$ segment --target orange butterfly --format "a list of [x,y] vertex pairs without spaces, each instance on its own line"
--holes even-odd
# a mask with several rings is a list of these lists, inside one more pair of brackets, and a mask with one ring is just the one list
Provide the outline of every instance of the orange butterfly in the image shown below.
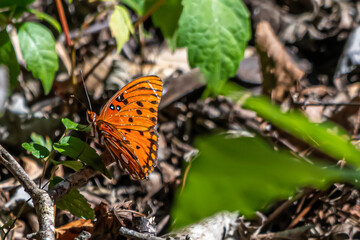
[[91,124],[93,132],[101,145],[105,146],[110,153],[114,160],[118,162],[121,168],[125,170],[133,180],[145,179],[153,170],[156,164],[158,145],[158,134],[155,128],[157,121],[158,106],[162,95],[163,84],[160,78],[156,76],[148,76],[136,79],[129,83],[116,93],[103,107],[99,116],[91,111],[87,111],[88,120]]

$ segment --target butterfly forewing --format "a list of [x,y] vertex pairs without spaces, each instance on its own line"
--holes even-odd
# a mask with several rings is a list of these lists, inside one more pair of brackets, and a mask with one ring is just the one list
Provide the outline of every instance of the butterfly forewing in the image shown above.
[[144,179],[153,169],[156,163],[158,146],[158,135],[155,129],[157,121],[158,108],[162,92],[162,81],[157,76],[150,76],[137,79],[129,83],[114,95],[106,104],[103,108],[97,120],[97,125],[102,137],[101,141],[106,147],[114,158],[119,162],[121,167],[126,170],[133,179]]

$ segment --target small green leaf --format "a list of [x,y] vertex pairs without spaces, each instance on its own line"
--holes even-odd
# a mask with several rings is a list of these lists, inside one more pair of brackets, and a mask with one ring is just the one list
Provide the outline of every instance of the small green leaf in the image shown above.
[[[168,0],[160,6],[152,15],[152,19],[155,26],[160,28],[162,33],[166,39],[172,38],[174,34],[178,27],[178,24],[181,13],[183,8],[182,7],[181,0]],[[145,12],[146,12],[158,2],[158,0],[147,0],[145,3]]]
[[125,4],[132,9],[140,16],[142,16],[144,13],[144,4],[145,0],[121,0],[121,2]]
[[182,0],[183,10],[179,22],[178,39],[177,43],[179,47],[188,47],[188,57],[189,63],[192,68],[199,67],[201,71],[205,76],[212,91],[216,93],[228,78],[236,74],[240,61],[243,60],[245,48],[250,37],[250,22],[248,10],[241,0],[200,0],[196,1],[190,0]]
[[134,29],[128,12],[125,7],[121,6],[115,6],[112,15],[111,14],[109,25],[111,32],[117,43],[117,53],[121,53],[120,52],[124,44],[128,41],[130,33],[134,33]]
[[39,144],[35,143],[24,143],[23,142],[22,147],[27,150],[35,157],[39,159],[44,158],[48,156],[50,152],[49,151],[47,148]]
[[50,139],[48,138],[50,137],[46,137],[46,141],[43,136],[34,132],[32,133],[31,133],[30,137],[33,142],[43,146],[47,148],[50,152],[52,149],[52,143]]
[[64,166],[74,170],[74,171],[78,171],[82,169],[83,167],[83,163],[73,160],[75,161],[68,160],[64,161],[60,161],[52,160],[52,162],[56,165],[60,165],[60,164]]
[[[81,195],[77,189],[76,189],[69,190],[71,191],[56,201],[56,206],[61,209],[64,210],[68,210],[69,212],[75,216],[87,219],[89,219],[93,220],[95,215],[94,211],[90,206],[86,199],[85,199],[83,195]],[[54,179],[50,181],[49,188],[50,189],[52,188],[58,183],[63,180],[59,177],[54,177]]]
[[16,7],[22,6],[26,6],[35,1],[36,0],[1,0],[0,3],[0,8],[8,7],[13,6],[18,6]]
[[89,145],[78,138],[70,136],[66,136],[59,141],[59,143],[54,143],[54,149],[60,153],[73,159],[78,159],[95,169],[103,173],[107,177],[111,178],[110,174],[102,162],[100,157],[93,148],[92,149]]
[[91,129],[89,125],[84,125],[77,123],[74,122],[67,118],[63,118],[62,121],[63,124],[67,130],[71,130],[82,131],[90,132]]
[[28,11],[34,14],[38,19],[47,21],[50,24],[56,29],[58,33],[61,33],[61,27],[59,23],[56,19],[49,15],[43,12],[40,12],[34,9],[28,9]]
[[280,199],[285,199],[293,195],[299,187],[309,186],[323,188],[336,181],[346,181],[358,185],[359,175],[357,171],[350,169],[346,170],[327,168],[319,164],[310,164],[284,151],[276,151],[260,138],[229,138],[223,135],[197,138],[194,145],[200,152],[199,157],[193,161],[185,183],[185,187],[183,193],[177,196],[177,200],[172,212],[176,227],[180,227],[200,220],[217,212],[225,210],[232,211],[238,210],[247,216],[252,216],[256,211],[265,209],[270,202]]
[[21,52],[26,62],[28,70],[32,72],[35,78],[40,78],[46,95],[50,92],[53,82],[55,73],[58,69],[58,59],[57,54],[55,48],[55,41],[53,36],[49,30],[43,26],[39,24],[32,22],[24,22],[18,29],[18,34]]
[[10,89],[13,89],[18,83],[18,82],[17,78],[20,72],[20,67],[17,61],[16,55],[12,44],[9,36],[6,30],[7,29],[5,29],[0,32],[0,65],[3,64],[7,66],[9,70],[10,84]]

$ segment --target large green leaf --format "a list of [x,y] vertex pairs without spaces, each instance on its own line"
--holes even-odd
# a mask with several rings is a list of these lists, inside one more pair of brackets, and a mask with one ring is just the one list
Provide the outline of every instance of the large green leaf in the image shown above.
[[193,161],[185,185],[183,193],[179,194],[172,212],[176,228],[198,221],[219,211],[227,210],[231,211],[238,210],[243,214],[250,216],[256,211],[264,208],[271,202],[278,199],[285,199],[293,195],[298,187],[305,186],[311,186],[320,188],[325,187],[336,181],[348,181],[354,184],[358,175],[356,171],[325,168],[317,164],[311,165],[302,160],[298,159],[286,152],[276,151],[259,138],[229,138],[222,135],[207,137],[197,138],[194,145],[199,149],[200,153],[199,157]]
[[53,36],[49,30],[43,26],[39,24],[32,22],[25,22],[19,27],[18,32],[20,47],[23,56],[26,62],[28,69],[33,73],[34,77],[39,78],[41,81],[46,95],[50,92],[53,82],[55,73],[58,69],[58,59],[57,54],[55,48],[55,41]]
[[123,46],[129,39],[129,35],[134,32],[134,29],[128,12],[126,8],[122,6],[115,6],[112,14],[110,18],[109,25],[111,32],[117,43],[117,53],[121,53],[120,52]]
[[[69,193],[66,194],[56,201],[56,206],[61,209],[70,211],[74,216],[81,217],[87,219],[94,219],[95,213],[94,215],[94,210],[92,209],[87,201],[84,197],[85,196],[81,195],[77,189],[71,189]],[[55,177],[54,179],[50,181],[49,189],[50,187],[50,189],[62,180],[60,177]]]
[[132,9],[139,15],[142,16],[144,13],[144,4],[145,0],[121,0],[121,2],[125,4]]
[[341,127],[330,122],[326,122],[322,124],[311,123],[305,116],[298,112],[283,113],[278,106],[271,103],[268,99],[261,97],[248,97],[243,103],[243,107],[255,111],[257,114],[283,130],[295,136],[336,159],[344,159],[360,167],[360,153],[349,140],[350,139],[346,132]]
[[59,143],[54,143],[54,149],[60,153],[73,159],[78,159],[95,169],[101,172],[110,178],[111,176],[110,174],[102,162],[100,157],[93,148],[92,149],[89,145],[78,138],[70,136],[66,136],[59,141]]
[[211,90],[217,92],[227,78],[235,75],[241,60],[243,59],[245,48],[250,37],[250,25],[249,14],[245,6],[241,0],[200,0],[196,1],[190,0],[182,0],[183,7],[184,7],[179,21],[178,46],[188,47],[188,59],[191,67],[199,67],[202,73],[205,75]]
[[[166,39],[171,38],[174,34],[178,27],[178,22],[182,11],[182,7],[181,0],[168,0],[160,6],[152,15],[152,20],[155,26],[160,28],[162,33]],[[157,0],[147,0],[145,3],[145,12],[146,12],[159,1]]]
[[9,36],[6,30],[4,28],[4,30],[0,32],[0,65],[3,64],[7,66],[9,70],[10,83],[10,87],[11,89],[17,85],[17,78],[20,72],[20,68],[18,63],[14,49]]

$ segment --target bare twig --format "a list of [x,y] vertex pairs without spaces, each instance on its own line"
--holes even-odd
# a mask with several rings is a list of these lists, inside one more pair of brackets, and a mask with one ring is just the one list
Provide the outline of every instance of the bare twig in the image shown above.
[[37,235],[40,239],[44,239],[55,240],[54,231],[54,208],[53,203],[50,197],[46,191],[38,187],[30,178],[24,170],[16,160],[0,145],[0,163],[4,165],[21,184],[24,188],[26,192],[30,195],[33,201],[38,218],[40,227],[39,232]]
[[129,237],[133,239],[138,239],[155,240],[165,240],[165,238],[157,237],[152,235],[148,233],[143,233],[137,232],[133,230],[123,227],[121,227],[119,231],[120,234],[126,237]]
[[67,46],[71,46],[72,45],[70,36],[69,31],[68,25],[66,19],[63,8],[61,1],[62,0],[56,0],[56,4],[59,15],[60,20],[65,36],[65,41]]
[[67,193],[73,188],[76,188],[86,183],[91,177],[95,176],[98,172],[90,168],[85,168],[81,170],[72,174],[66,179],[57,184],[49,191],[49,195],[50,195],[52,199],[56,200],[60,198]]

